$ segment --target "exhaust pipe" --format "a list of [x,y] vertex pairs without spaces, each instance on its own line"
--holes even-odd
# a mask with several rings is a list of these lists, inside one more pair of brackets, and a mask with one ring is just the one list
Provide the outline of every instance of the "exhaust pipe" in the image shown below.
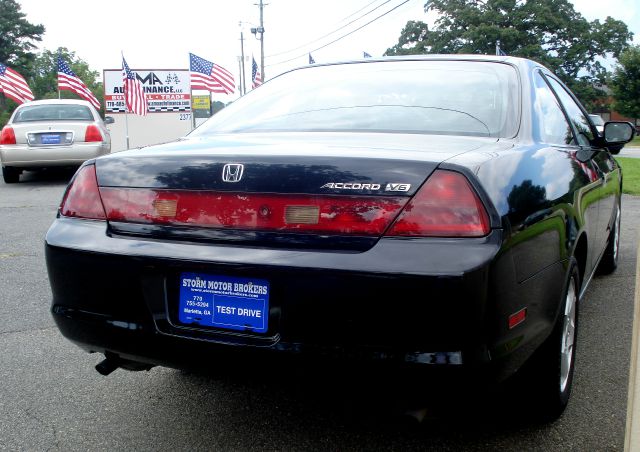
[[100,375],[107,376],[119,368],[131,371],[148,371],[155,366],[153,365],[121,358],[118,354],[111,352],[105,352],[105,359],[96,365],[95,368]]
[[97,372],[104,376],[107,376],[120,367],[117,358],[113,358],[106,355],[105,359],[96,365],[95,368]]
[[403,417],[406,423],[412,425],[416,426],[420,424],[424,421],[428,414],[428,408],[420,408],[416,409],[408,410],[403,413]]

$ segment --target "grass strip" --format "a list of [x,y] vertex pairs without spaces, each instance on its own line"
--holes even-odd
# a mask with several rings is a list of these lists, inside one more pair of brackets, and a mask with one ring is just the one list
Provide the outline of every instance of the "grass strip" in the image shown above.
[[621,157],[616,159],[622,168],[623,174],[623,193],[634,195],[640,195],[640,158],[627,158]]

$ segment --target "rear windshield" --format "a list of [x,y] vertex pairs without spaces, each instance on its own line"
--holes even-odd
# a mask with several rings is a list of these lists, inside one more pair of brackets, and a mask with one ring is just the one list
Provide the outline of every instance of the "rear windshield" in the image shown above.
[[90,110],[87,106],[79,105],[52,104],[50,105],[40,105],[26,106],[19,110],[14,117],[13,122],[48,121],[68,120],[81,121],[93,121],[94,119]]
[[201,136],[218,133],[270,131],[336,131],[399,132],[504,137],[514,136],[519,118],[518,78],[515,69],[508,64],[474,61],[390,61],[310,67],[296,70],[277,77],[225,108],[191,134]]

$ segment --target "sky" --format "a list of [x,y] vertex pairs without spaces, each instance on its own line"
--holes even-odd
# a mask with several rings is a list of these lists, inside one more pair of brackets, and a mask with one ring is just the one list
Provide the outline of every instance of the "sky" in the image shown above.
[[[131,69],[188,69],[188,52],[194,53],[238,74],[242,30],[245,56],[254,55],[259,66],[260,43],[249,30],[259,24],[258,0],[157,0],[145,2],[134,0],[89,1],[85,0],[17,0],[30,23],[44,24],[46,30],[39,48],[53,50],[61,46],[73,51],[93,69],[101,73],[105,69],[120,69],[122,51]],[[396,44],[401,31],[408,20],[421,20],[431,24],[436,19],[433,12],[425,13],[423,7],[426,0],[265,0],[264,19],[265,71],[267,79],[289,69],[307,64],[309,51],[317,63],[361,58],[364,51],[375,57],[382,55],[386,49]],[[640,43],[640,0],[574,0],[575,9],[589,20],[599,19],[603,21],[608,15],[624,21],[635,35],[634,43]],[[320,47],[364,25],[361,29],[325,47]]]

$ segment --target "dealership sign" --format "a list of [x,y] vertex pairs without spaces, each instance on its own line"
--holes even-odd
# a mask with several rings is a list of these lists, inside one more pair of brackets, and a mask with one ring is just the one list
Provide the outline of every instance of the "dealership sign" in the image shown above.
[[195,110],[204,110],[209,111],[211,106],[210,97],[209,95],[194,95],[192,101],[192,108]]
[[[190,78],[189,70],[135,70],[138,79],[142,84],[148,106],[149,113],[162,112],[191,111]],[[105,112],[110,113],[122,113],[126,112],[123,89],[122,70],[104,70],[105,102]]]

